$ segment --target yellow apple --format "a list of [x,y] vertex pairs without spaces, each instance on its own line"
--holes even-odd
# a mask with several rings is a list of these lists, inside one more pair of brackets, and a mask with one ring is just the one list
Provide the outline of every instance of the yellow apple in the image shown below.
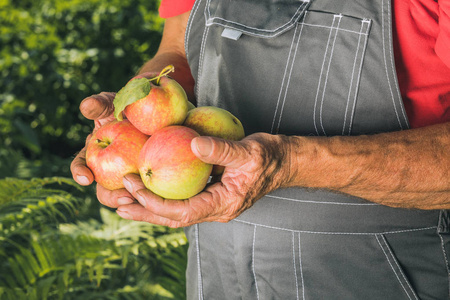
[[[212,136],[234,141],[238,141],[245,137],[245,134],[243,126],[239,119],[228,111],[219,107],[209,106],[200,106],[189,111],[183,125],[193,129],[202,136]],[[213,175],[218,175],[223,173],[224,167],[215,165],[212,172]]]
[[193,129],[201,135],[204,136],[212,136],[230,140],[238,141],[245,137],[244,129],[239,119],[228,111],[224,109],[212,106],[202,106],[189,110],[183,125]]
[[197,107],[192,103],[192,102],[188,101],[188,111],[192,110],[193,109]]

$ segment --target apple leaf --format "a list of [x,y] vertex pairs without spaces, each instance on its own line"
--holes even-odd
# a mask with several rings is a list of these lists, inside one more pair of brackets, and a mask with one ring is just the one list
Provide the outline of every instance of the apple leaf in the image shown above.
[[126,106],[131,104],[138,100],[143,98],[148,95],[151,89],[151,86],[147,78],[138,78],[130,81],[117,93],[113,103],[115,108],[114,113],[115,118],[119,121],[123,121],[123,117],[122,113]]

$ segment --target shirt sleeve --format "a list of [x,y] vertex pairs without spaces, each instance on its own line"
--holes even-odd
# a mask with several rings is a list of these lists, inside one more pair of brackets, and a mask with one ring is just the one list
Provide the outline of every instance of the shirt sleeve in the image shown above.
[[439,57],[446,65],[446,66],[450,68],[450,1],[446,0],[439,0],[439,33],[436,40],[435,49],[436,53]]
[[191,10],[194,4],[195,0],[161,0],[161,3],[159,9],[159,14],[161,18],[167,18],[179,15]]

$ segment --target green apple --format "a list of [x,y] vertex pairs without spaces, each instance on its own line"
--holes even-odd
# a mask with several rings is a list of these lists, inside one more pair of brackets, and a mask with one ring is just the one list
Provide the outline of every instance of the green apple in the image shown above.
[[188,111],[192,110],[193,109],[197,107],[193,104],[193,103],[189,101],[188,104]]
[[123,176],[132,173],[139,174],[138,165],[138,157],[143,146],[148,139],[148,136],[142,133],[127,120],[121,121],[113,121],[102,126],[94,133],[88,143],[86,151],[86,164],[93,173],[96,182],[106,188],[112,190],[124,188],[123,181]]
[[[202,136],[212,136],[234,141],[238,141],[245,137],[245,134],[243,126],[239,119],[228,111],[219,107],[209,106],[201,106],[189,111],[183,125],[193,129]],[[223,173],[224,168],[215,164],[212,174],[217,175]]]
[[230,140],[237,141],[245,137],[244,129],[240,120],[228,111],[219,107],[209,106],[202,106],[190,110],[188,113],[183,125],[193,129],[201,135],[204,136],[212,136]]
[[184,126],[169,126],[156,131],[148,140],[143,147],[140,153],[138,163],[140,176],[147,189],[160,196],[167,199],[187,199],[202,191],[206,185],[212,169],[212,165],[204,162],[195,156],[191,149],[191,142],[193,138],[200,136],[194,130]]

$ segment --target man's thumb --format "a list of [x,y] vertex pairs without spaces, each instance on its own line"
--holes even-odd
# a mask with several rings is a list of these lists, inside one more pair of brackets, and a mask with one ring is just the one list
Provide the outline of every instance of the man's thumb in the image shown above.
[[205,162],[212,164],[235,168],[236,168],[242,165],[242,161],[246,153],[243,148],[243,147],[238,144],[240,143],[212,137],[207,136],[203,136],[194,138],[191,143],[191,149],[195,155]]
[[109,116],[114,113],[114,108],[113,101],[116,93],[108,92],[102,92],[102,93],[90,96],[84,99],[80,104],[80,110],[84,117],[91,120],[95,120],[105,118]]

